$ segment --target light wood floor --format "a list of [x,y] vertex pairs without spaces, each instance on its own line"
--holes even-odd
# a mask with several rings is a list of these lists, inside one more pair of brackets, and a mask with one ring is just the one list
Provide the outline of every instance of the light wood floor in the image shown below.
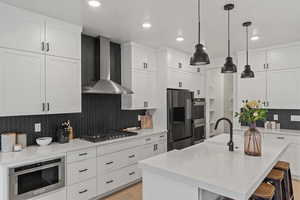
[[[119,192],[109,197],[102,199],[103,200],[142,200],[142,184],[140,183],[133,186]],[[300,181],[294,181],[293,185],[294,185],[295,200],[300,200]]]

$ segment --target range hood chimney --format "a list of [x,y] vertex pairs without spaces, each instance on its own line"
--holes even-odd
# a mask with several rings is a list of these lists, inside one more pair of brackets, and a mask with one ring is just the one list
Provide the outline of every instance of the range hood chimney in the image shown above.
[[110,40],[106,38],[102,37],[99,37],[100,41],[100,80],[91,83],[90,85],[83,87],[83,93],[86,94],[134,94],[132,93],[134,92],[127,88],[122,86],[114,81],[110,80],[110,50]]

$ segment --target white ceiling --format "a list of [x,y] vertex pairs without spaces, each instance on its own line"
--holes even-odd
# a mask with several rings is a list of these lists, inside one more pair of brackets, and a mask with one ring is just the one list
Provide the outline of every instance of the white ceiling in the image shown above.
[[[197,0],[99,0],[102,4],[100,8],[92,8],[87,5],[87,0],[0,0],[4,2],[54,17],[78,24],[82,24],[84,28],[84,32],[90,35],[101,35],[109,37],[116,41],[122,42],[131,40],[154,46],[167,46],[183,50],[188,52],[192,52],[197,38]],[[255,48],[278,44],[286,43],[300,40],[300,0],[235,0],[236,7],[232,14],[232,45],[233,51],[242,50],[245,45],[245,33],[241,24],[246,20],[251,20],[253,24],[251,32],[255,32],[262,38],[258,41],[250,43],[250,48]],[[227,21],[226,14],[223,9],[223,4],[230,2],[227,0],[202,0],[202,40],[206,44],[208,53],[216,57],[226,55],[226,25]],[[141,24],[145,21],[150,21],[153,27],[149,30],[143,30]],[[186,39],[181,43],[176,42],[176,36],[180,34]]]

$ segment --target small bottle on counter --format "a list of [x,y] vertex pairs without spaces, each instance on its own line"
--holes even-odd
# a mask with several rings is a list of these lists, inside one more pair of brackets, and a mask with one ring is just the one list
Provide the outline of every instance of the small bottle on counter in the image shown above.
[[276,129],[279,129],[277,130],[281,129],[281,124],[280,123],[276,123]]
[[68,122],[68,128],[67,128],[69,140],[70,141],[74,139],[74,135],[72,126],[71,125],[70,120],[68,120],[67,124]]

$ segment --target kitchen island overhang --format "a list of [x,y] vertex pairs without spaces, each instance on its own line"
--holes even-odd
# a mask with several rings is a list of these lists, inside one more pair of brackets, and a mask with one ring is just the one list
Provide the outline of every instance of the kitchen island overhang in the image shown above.
[[143,171],[143,192],[144,200],[160,200],[170,199],[175,200],[179,199],[198,200],[206,200],[215,199],[222,196],[238,200],[248,200],[276,163],[289,145],[287,141],[279,141],[264,135],[263,148],[263,157],[251,157],[244,154],[242,145],[243,137],[236,135],[235,142],[237,149],[233,152],[229,152],[225,140],[224,143],[205,142],[179,151],[172,151],[156,157],[142,161],[139,164]]

